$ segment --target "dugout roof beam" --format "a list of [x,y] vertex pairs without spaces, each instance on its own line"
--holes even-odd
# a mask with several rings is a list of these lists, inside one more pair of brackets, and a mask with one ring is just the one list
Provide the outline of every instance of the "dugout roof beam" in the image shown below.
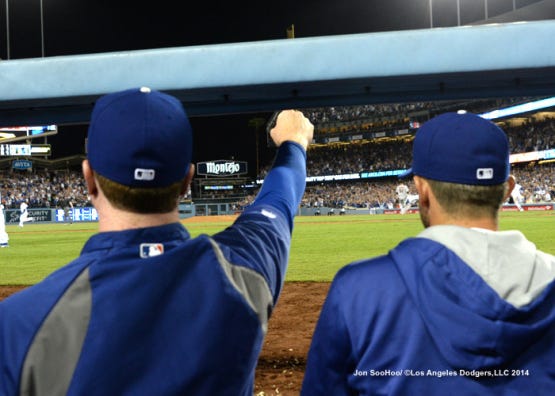
[[396,102],[463,99],[493,97],[553,95],[555,91],[555,54],[553,43],[555,36],[555,20],[387,32],[211,45],[0,61],[0,126],[59,123],[87,123],[95,100],[105,93],[137,86],[147,86],[174,94],[183,102],[190,115],[205,115],[268,111],[280,109]]

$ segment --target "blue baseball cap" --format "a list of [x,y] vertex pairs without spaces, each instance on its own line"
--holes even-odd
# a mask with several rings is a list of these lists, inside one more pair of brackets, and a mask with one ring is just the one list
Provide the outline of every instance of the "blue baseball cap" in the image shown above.
[[413,144],[413,158],[412,167],[399,177],[417,175],[431,180],[470,185],[495,185],[503,183],[508,179],[510,167],[509,160],[509,144],[506,134],[494,123],[475,114],[463,112],[457,113],[452,112],[442,114],[433,118],[422,125],[417,132]]
[[183,179],[186,175],[192,159],[192,130],[187,116],[180,101],[174,97],[146,87],[141,87],[113,93],[101,97],[96,103],[92,112],[87,141],[87,156],[93,170],[104,177],[121,184],[132,187],[165,187]]

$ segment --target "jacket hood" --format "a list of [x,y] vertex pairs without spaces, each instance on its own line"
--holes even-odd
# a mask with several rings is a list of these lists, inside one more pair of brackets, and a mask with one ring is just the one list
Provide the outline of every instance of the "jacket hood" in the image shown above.
[[478,369],[499,367],[508,364],[543,336],[548,329],[555,324],[555,257],[539,251],[517,231],[497,232],[452,226],[435,226],[427,229],[417,237],[406,240],[390,253],[423,320],[440,353],[453,368]]

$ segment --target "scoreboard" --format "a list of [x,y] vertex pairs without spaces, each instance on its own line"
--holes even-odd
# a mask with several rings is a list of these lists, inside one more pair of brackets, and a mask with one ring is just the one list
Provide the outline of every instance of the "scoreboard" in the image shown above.
[[51,136],[52,135],[57,134],[58,130],[57,125],[45,125],[43,126],[24,126],[0,127],[0,143],[10,143],[16,141],[26,140],[41,137]]
[[11,156],[46,156],[51,154],[51,146],[48,144],[0,144],[0,156],[4,157]]
[[[10,157],[47,156],[51,154],[51,146],[46,143],[46,137],[57,134],[58,130],[57,125],[41,125],[39,126],[16,126],[0,127],[0,157]],[[31,141],[36,138],[44,138],[44,144],[31,144]]]

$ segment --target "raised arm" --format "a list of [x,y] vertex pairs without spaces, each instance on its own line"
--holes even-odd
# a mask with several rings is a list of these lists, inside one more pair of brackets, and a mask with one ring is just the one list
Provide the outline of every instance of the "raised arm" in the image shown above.
[[235,264],[250,268],[263,275],[274,298],[276,300],[283,282],[288,261],[294,217],[303,195],[306,181],[306,149],[313,136],[313,125],[300,111],[286,110],[279,114],[275,128],[271,130],[271,135],[278,149],[273,165],[265,180],[255,200],[229,228],[213,237],[220,246],[227,260]]

